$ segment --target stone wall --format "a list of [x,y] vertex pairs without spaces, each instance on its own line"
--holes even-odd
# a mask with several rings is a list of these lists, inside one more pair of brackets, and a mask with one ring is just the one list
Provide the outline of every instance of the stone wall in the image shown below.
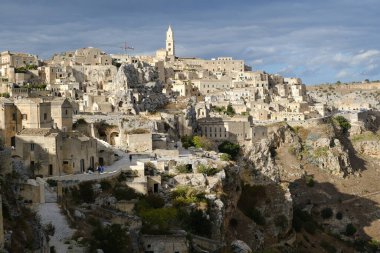
[[152,134],[150,133],[146,133],[142,134],[127,134],[127,140],[128,150],[132,152],[152,152]]
[[44,184],[44,182],[40,180],[42,179],[37,178],[37,180],[31,179],[28,180],[27,183],[21,185],[20,195],[21,195],[23,199],[31,201],[34,204],[38,204],[45,203]]

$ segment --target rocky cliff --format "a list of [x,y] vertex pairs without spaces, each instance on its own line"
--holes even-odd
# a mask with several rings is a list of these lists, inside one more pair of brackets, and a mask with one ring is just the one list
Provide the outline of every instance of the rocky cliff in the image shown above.
[[168,98],[162,93],[163,85],[158,79],[158,73],[153,67],[142,62],[138,62],[133,64],[125,64],[121,65],[113,80],[113,84],[108,88],[112,98],[113,104],[118,110],[135,113],[142,111],[155,111],[159,108],[163,107],[168,101]]

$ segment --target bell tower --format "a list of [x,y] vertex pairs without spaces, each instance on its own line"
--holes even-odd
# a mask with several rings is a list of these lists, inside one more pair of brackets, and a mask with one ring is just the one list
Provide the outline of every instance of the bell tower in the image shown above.
[[167,56],[175,56],[175,50],[174,39],[174,35],[171,27],[169,24],[169,27],[166,33],[166,50]]

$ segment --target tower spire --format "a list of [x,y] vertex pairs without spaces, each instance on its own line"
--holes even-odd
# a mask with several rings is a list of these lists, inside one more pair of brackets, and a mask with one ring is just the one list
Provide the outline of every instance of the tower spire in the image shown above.
[[175,56],[175,49],[174,34],[171,26],[170,24],[166,33],[166,50],[167,56]]

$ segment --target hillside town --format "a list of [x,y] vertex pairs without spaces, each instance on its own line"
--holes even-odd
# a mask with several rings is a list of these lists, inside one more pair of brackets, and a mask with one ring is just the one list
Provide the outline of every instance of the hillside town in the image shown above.
[[87,47],[53,54],[48,60],[29,53],[4,51],[0,55],[0,170],[1,178],[0,245],[4,252],[56,252],[63,253],[106,252],[183,253],[230,252],[235,253],[264,252],[355,252],[379,252],[380,242],[379,176],[380,138],[378,131],[380,124],[380,83],[330,85],[307,87],[299,77],[287,77],[259,70],[227,55],[209,59],[176,56],[175,30],[170,26],[162,37],[164,48],[158,49],[154,55],[108,54],[99,48]]

